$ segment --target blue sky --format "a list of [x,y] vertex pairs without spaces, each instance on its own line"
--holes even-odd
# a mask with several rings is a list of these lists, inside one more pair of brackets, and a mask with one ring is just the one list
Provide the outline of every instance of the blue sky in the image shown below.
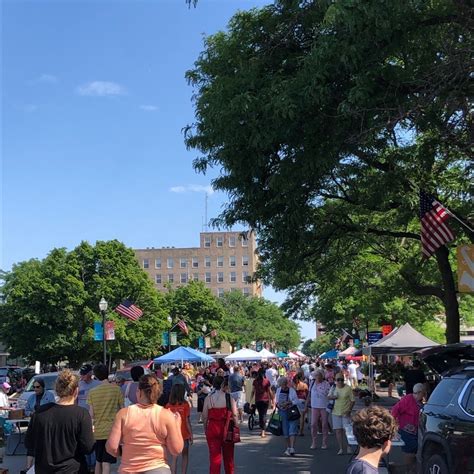
[[[133,248],[169,246],[184,247],[197,246],[204,219],[205,192],[213,175],[203,176],[195,173],[191,164],[197,152],[185,150],[181,128],[193,121],[192,90],[184,78],[184,72],[192,66],[203,46],[203,36],[226,28],[229,19],[237,10],[261,6],[269,2],[253,0],[199,0],[197,8],[188,9],[184,0],[51,1],[33,0],[28,1],[4,0],[2,4],[2,223],[0,268],[8,270],[13,263],[35,257],[42,258],[54,247],[74,248],[82,239],[92,242],[116,238]],[[208,217],[216,216],[225,202],[225,195],[213,192],[208,199]],[[280,303],[283,298],[267,288],[264,296]],[[303,324],[303,336],[312,337],[314,325]]]

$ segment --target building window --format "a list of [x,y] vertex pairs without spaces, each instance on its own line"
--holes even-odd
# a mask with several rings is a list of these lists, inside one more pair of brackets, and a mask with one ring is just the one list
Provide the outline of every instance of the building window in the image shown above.
[[211,274],[210,272],[206,272],[205,275],[205,282],[207,283],[211,283]]
[[194,273],[193,276],[193,281],[199,281],[199,275],[198,273]]
[[204,239],[204,247],[210,247],[211,245],[211,237],[209,236],[205,236]]
[[192,257],[192,267],[194,268],[198,268],[199,264],[198,259],[198,257]]
[[230,272],[229,277],[229,279],[231,283],[235,283],[237,281],[236,272]]
[[174,275],[172,274],[168,274],[168,281],[169,283],[173,283],[174,281]]
[[217,267],[223,267],[224,265],[224,257],[222,256],[218,256],[217,259]]
[[236,245],[236,237],[234,236],[229,236],[229,247],[235,247]]
[[205,259],[205,267],[210,268],[211,266],[211,258],[210,256],[206,256]]
[[249,257],[247,256],[242,256],[242,266],[248,266],[249,264]]
[[149,267],[149,259],[143,259],[143,267],[144,269],[148,269]]
[[236,257],[234,256],[230,256],[229,259],[229,266],[231,267],[235,267],[236,265]]
[[220,283],[224,282],[224,273],[222,272],[218,272],[217,275],[217,282]]
[[155,261],[155,269],[161,269],[161,258],[156,258]]
[[172,257],[168,257],[167,260],[167,268],[174,268],[174,259]]
[[242,247],[248,247],[248,240],[247,236],[242,236]]
[[180,276],[180,282],[183,283],[187,283],[187,273],[181,273]]
[[243,287],[242,292],[244,296],[249,296],[250,294],[250,289],[248,288],[244,288]]
[[185,258],[180,258],[180,268],[187,268],[187,259]]
[[245,283],[249,283],[249,272],[244,271],[243,273],[242,271],[242,282]]
[[162,282],[162,278],[161,274],[156,274],[155,277],[155,283],[157,284],[161,284]]
[[222,288],[218,288],[217,291],[217,296],[219,297],[223,297],[224,295],[224,289]]
[[224,240],[222,236],[218,236],[216,239],[216,246],[219,247],[223,247],[223,240]]

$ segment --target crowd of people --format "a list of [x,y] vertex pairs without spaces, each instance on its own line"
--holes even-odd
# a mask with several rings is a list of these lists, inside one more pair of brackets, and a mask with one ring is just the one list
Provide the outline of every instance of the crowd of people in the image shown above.
[[[209,453],[210,474],[220,473],[222,463],[226,474],[234,474],[234,443],[226,440],[225,431],[230,418],[236,426],[244,421],[245,413],[257,412],[261,438],[267,436],[267,418],[270,410],[278,415],[284,446],[284,455],[294,457],[299,443],[307,442],[310,449],[328,450],[328,435],[334,433],[337,441],[337,455],[353,454],[347,440],[345,428],[351,423],[360,447],[359,453],[347,470],[352,474],[375,472],[379,457],[390,448],[390,442],[397,428],[403,441],[408,464],[414,462],[417,445],[417,426],[419,409],[426,392],[423,372],[415,362],[407,377],[407,394],[394,407],[391,414],[378,406],[359,411],[351,421],[357,387],[362,381],[360,367],[353,363],[346,365],[339,361],[240,363],[231,365],[220,359],[206,367],[195,367],[190,364],[170,368],[168,374],[157,368],[156,373],[146,374],[143,367],[137,365],[131,369],[132,382],[117,379],[111,384],[107,367],[102,364],[81,366],[79,376],[67,369],[60,372],[55,387],[56,395],[46,390],[41,377],[34,378],[34,392],[27,401],[26,414],[32,415],[25,441],[28,453],[26,469],[34,465],[37,472],[59,472],[108,474],[120,455],[120,472],[146,474],[187,473],[190,449],[193,443],[193,429],[191,421],[194,393],[197,400],[198,423],[203,424]],[[310,441],[297,441],[299,437],[305,437],[305,423],[310,427]],[[3,386],[0,395],[0,410],[3,404],[1,396],[10,388]]]

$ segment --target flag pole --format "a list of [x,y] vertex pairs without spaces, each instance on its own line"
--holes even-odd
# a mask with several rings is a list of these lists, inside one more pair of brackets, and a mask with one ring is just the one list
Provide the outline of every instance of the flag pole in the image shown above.
[[474,234],[474,229],[472,228],[465,222],[449,209],[444,205],[439,202],[440,201],[435,200],[436,203],[444,208],[448,213],[448,214],[456,220],[466,229],[471,233]]

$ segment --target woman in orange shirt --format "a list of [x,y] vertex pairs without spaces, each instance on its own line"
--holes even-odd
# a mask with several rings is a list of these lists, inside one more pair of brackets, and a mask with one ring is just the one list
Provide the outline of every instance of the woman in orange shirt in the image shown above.
[[170,474],[170,468],[165,459],[164,448],[173,456],[179,455],[183,448],[183,439],[181,433],[181,418],[156,404],[161,392],[161,387],[155,375],[145,375],[140,378],[137,393],[137,399],[138,403],[122,409],[117,414],[110,435],[106,444],[106,450],[113,456],[118,456],[119,445],[122,444],[122,458],[119,473],[150,474]]
[[[181,470],[182,474],[186,474],[189,458],[189,445],[193,443],[193,435],[190,420],[190,405],[185,399],[185,387],[181,384],[175,384],[172,388],[170,395],[170,401],[165,407],[174,413],[180,415],[181,419],[181,431],[184,442],[184,447],[182,453]],[[176,474],[177,470],[177,456],[172,456],[171,469],[172,474]]]

